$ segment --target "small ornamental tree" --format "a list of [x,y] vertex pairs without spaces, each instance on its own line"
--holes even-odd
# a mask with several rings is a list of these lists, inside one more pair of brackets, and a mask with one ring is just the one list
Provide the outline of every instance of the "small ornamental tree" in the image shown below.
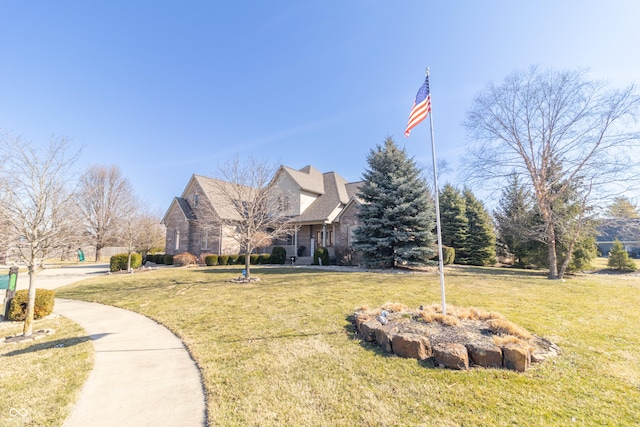
[[397,147],[392,138],[388,137],[383,145],[371,150],[367,158],[369,167],[363,175],[364,181],[360,189],[359,196],[364,202],[358,214],[360,225],[354,232],[354,249],[361,252],[363,264],[369,267],[380,268],[390,268],[402,265],[426,265],[435,253],[435,237],[432,231],[435,227],[435,209],[427,185],[413,159],[408,157],[406,151]]
[[623,271],[634,271],[638,268],[635,263],[629,256],[627,252],[620,241],[616,238],[610,251],[607,265],[612,268]]

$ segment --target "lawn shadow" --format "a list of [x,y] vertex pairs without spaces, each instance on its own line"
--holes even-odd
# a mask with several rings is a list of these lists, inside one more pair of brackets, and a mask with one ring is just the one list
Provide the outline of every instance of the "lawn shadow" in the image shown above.
[[102,333],[100,334],[95,334],[88,336],[61,339],[43,342],[37,342],[25,348],[11,351],[5,354],[5,356],[13,356],[30,353],[55,348],[65,348],[70,347],[92,340],[97,340],[111,333]]

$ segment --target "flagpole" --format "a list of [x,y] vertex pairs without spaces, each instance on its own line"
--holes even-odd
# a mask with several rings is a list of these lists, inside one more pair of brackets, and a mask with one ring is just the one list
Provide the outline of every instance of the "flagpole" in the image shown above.
[[[436,223],[437,229],[438,252],[441,292],[441,302],[443,315],[447,315],[445,292],[444,269],[442,243],[441,228],[440,214],[439,199],[439,191],[437,175],[436,154],[434,138],[433,119],[433,108],[429,114],[430,120],[431,146],[432,150],[433,172],[434,176],[435,198]],[[429,69],[427,66],[426,71],[426,76],[429,80]]]

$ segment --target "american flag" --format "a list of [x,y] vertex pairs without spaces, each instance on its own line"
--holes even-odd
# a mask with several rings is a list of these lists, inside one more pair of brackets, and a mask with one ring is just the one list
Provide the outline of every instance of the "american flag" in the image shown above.
[[431,111],[431,102],[429,86],[429,77],[427,76],[424,83],[420,88],[416,96],[409,118],[408,124],[405,131],[405,136],[408,137],[411,130],[426,118]]

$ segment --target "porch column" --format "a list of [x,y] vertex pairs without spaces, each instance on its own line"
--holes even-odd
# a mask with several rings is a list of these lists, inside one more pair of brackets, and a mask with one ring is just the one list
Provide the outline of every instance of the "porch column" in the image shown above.
[[327,224],[323,223],[322,228],[322,241],[323,245],[321,246],[325,247],[327,246],[326,243],[326,225]]

